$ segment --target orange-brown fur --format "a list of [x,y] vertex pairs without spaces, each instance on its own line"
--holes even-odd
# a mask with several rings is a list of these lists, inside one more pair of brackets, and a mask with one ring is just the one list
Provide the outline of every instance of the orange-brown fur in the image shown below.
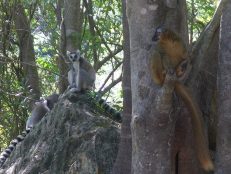
[[164,50],[166,54],[170,57],[171,57],[171,60],[175,67],[176,66],[183,60],[188,58],[188,56],[186,48],[183,42],[173,31],[169,30],[165,30],[163,35],[161,33],[159,43],[160,45]]
[[[187,52],[183,42],[175,33],[167,29],[163,32],[162,32],[159,38],[156,49],[151,53],[150,64],[151,71],[151,75],[155,83],[162,86],[164,82],[166,74],[166,70],[171,69],[175,69],[176,74],[177,76],[181,75],[180,72],[182,73],[180,65],[181,65],[181,62],[188,58]],[[195,143],[197,156],[200,163],[202,167],[205,171],[212,171],[214,168],[213,163],[211,159],[206,141],[202,123],[202,115],[198,105],[194,100],[193,97],[187,87],[177,80],[174,84],[177,95],[179,95],[186,105],[189,110],[191,114],[192,125],[193,127],[193,131],[195,138]]]

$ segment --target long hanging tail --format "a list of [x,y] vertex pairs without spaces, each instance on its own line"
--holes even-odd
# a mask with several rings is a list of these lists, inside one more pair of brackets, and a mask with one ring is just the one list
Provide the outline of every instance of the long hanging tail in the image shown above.
[[205,171],[212,171],[214,170],[214,166],[210,156],[208,147],[206,141],[204,132],[202,124],[202,115],[198,105],[197,104],[193,99],[193,98],[189,90],[183,85],[179,82],[177,81],[175,84],[175,89],[176,93],[180,96],[185,103],[191,113],[191,116],[193,131],[195,139],[195,141],[196,153],[199,161],[202,167]]
[[0,155],[0,169],[2,166],[6,160],[10,155],[15,148],[18,143],[24,140],[24,139],[30,131],[32,129],[30,128],[22,132],[22,134],[17,136],[16,138],[12,140],[10,144]]

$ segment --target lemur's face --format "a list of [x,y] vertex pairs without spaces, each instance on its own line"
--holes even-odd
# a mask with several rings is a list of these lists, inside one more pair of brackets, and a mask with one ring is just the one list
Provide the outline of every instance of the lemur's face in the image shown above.
[[78,51],[74,52],[68,52],[67,54],[71,62],[74,62],[79,61],[79,60],[81,56],[80,52]]
[[152,36],[152,41],[156,41],[160,40],[161,32],[162,34],[163,30],[161,27],[157,27],[155,31],[153,38]]

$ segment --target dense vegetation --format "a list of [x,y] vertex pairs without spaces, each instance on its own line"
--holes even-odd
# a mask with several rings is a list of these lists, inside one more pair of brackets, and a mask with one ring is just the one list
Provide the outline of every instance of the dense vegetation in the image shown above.
[[[45,96],[58,91],[58,87],[60,78],[67,78],[64,76],[60,76],[59,69],[57,63],[60,58],[62,48],[61,43],[62,34],[61,27],[63,20],[63,0],[56,1],[52,0],[47,1],[43,0],[30,1],[26,0],[16,1],[0,1],[0,72],[1,76],[0,81],[0,149],[6,146],[12,138],[24,129],[25,125],[25,121],[29,114],[30,110],[28,106],[31,91],[27,81],[26,75],[23,64],[31,63],[23,61],[21,56],[22,50],[23,39],[20,34],[17,24],[21,22],[15,15],[17,7],[22,7],[29,25],[30,32],[33,37],[33,45],[35,56],[36,66],[39,78],[39,86],[41,90],[41,96]],[[80,24],[81,32],[73,37],[77,39],[80,44],[80,49],[94,66],[97,72],[96,91],[100,92],[107,98],[117,107],[121,107],[122,98],[121,93],[122,63],[123,59],[122,54],[123,46],[121,1],[113,0],[99,0],[89,1],[83,0],[80,5],[81,13]],[[188,16],[190,45],[198,37],[212,17],[216,4],[213,0],[188,0]]]

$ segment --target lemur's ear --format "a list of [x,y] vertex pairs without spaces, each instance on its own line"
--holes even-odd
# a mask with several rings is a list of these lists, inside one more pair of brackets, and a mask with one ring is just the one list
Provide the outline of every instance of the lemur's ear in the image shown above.
[[82,53],[81,56],[83,59],[85,55],[85,53]]
[[71,52],[67,50],[66,54],[68,55],[66,56],[69,56]]
[[76,51],[77,54],[80,54],[80,50],[78,48]]
[[161,33],[165,30],[164,29],[163,24],[162,26],[158,26],[155,30],[154,34],[152,38],[152,41],[158,41],[160,38]]

